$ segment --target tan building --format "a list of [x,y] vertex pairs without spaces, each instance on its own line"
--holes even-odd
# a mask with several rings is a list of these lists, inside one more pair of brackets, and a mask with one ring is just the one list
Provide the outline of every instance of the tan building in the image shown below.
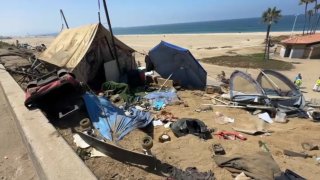
[[293,58],[310,59],[320,59],[320,34],[311,34],[313,35],[295,36],[285,40],[281,41],[282,46],[280,52],[280,56],[283,57]]

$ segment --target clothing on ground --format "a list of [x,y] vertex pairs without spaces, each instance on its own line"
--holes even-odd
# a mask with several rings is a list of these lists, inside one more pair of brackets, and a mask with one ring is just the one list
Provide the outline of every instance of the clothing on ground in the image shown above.
[[111,81],[109,81],[102,84],[102,91],[114,90],[113,91],[114,94],[119,94],[122,99],[126,102],[132,102],[134,100],[135,96],[130,90],[128,84],[122,83],[118,83]]
[[219,167],[225,168],[232,173],[236,173],[239,174],[243,172],[248,176],[254,179],[261,180],[272,180],[277,176],[281,175],[281,171],[278,165],[270,154],[266,152],[256,152],[258,153],[253,153],[249,155],[245,155],[241,154],[235,155],[229,157],[221,156],[214,156],[213,158],[216,163]]

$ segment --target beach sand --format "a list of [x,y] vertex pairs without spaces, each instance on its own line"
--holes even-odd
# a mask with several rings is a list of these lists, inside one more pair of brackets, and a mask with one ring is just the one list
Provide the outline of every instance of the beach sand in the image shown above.
[[[179,138],[175,138],[171,131],[169,134],[172,138],[170,142],[162,144],[157,141],[158,136],[165,131],[164,127],[155,127],[154,132],[154,145],[152,152],[160,159],[183,169],[190,166],[195,166],[201,171],[206,171],[210,170],[214,172],[217,179],[233,179],[227,170],[217,167],[212,158],[211,145],[215,143],[221,143],[225,149],[228,155],[237,153],[250,154],[259,151],[258,140],[266,142],[274,159],[279,165],[282,170],[290,169],[308,179],[319,179],[320,175],[319,166],[316,165],[315,157],[311,158],[288,157],[282,154],[283,149],[287,149],[299,152],[303,151],[300,143],[311,140],[319,142],[319,134],[320,128],[319,124],[306,120],[294,118],[285,124],[281,124],[275,123],[266,125],[268,129],[274,132],[269,136],[252,136],[246,135],[248,141],[228,141],[216,138],[205,141],[191,135]],[[227,34],[204,34],[182,35],[142,35],[116,36],[122,41],[138,51],[145,54],[162,40],[190,49],[196,58],[202,58],[222,55],[239,54],[246,54],[263,52],[263,41],[265,37],[265,33],[229,33]],[[187,91],[182,91],[178,93],[182,100],[186,100],[190,107],[176,106],[169,106],[165,109],[180,118],[186,117],[199,119],[203,121],[211,128],[215,128],[218,130],[227,130],[232,131],[232,127],[242,125],[254,126],[254,121],[258,120],[257,117],[250,114],[246,110],[236,109],[216,108],[211,112],[206,112],[198,113],[193,111],[202,104],[211,102],[194,95]],[[118,162],[110,158],[92,158],[85,162],[100,179],[109,179],[113,177],[128,179],[164,179],[139,168]],[[300,72],[303,77],[303,83],[306,99],[319,97],[319,93],[312,92],[312,87],[319,75],[320,60],[308,60],[288,59],[284,61],[295,62],[295,69],[281,72],[293,79]],[[208,80],[214,80],[217,74],[224,70],[228,76],[236,69],[247,71],[255,77],[260,72],[255,69],[233,68],[201,63],[208,73]],[[138,130],[134,130],[121,141],[122,146],[135,151],[141,152],[140,141],[145,134]],[[28,43],[32,45],[38,45],[42,43],[49,45],[53,37],[36,38],[19,38],[20,43]],[[214,120],[215,111],[218,111],[231,118],[235,118],[235,123],[224,125],[217,124]],[[138,53],[136,57],[140,62],[144,62],[144,56]],[[308,152],[308,153],[320,156],[320,150]],[[272,36],[282,35],[291,33],[271,33]],[[60,134],[68,134],[67,130],[60,130]],[[72,136],[65,139],[72,144]],[[11,42],[15,42],[14,38]]]

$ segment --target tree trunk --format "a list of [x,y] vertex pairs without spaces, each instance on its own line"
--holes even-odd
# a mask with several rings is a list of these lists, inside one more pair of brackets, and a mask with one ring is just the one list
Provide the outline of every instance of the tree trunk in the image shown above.
[[305,33],[305,31],[307,19],[307,9],[308,3],[306,3],[305,8],[305,19],[303,31],[303,36]]
[[269,40],[269,36],[271,27],[271,23],[269,23],[267,28],[267,32],[265,42],[265,50],[264,59],[267,60],[269,59],[269,44],[270,46]]
[[314,31],[315,34],[317,30],[319,25],[320,20],[320,16],[319,14],[317,21]]
[[309,14],[308,25],[307,30],[307,34],[311,34],[311,20],[312,16],[313,15]]
[[312,28],[312,34],[315,34],[316,30],[317,20],[318,18],[316,17],[320,16],[318,14],[318,9],[316,8],[318,4],[318,0],[316,0],[315,3],[315,15],[314,22]]

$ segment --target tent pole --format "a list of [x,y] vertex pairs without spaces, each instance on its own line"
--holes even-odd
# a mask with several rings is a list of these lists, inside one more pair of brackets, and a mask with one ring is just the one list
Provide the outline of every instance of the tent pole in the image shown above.
[[63,18],[66,25],[67,29],[69,29],[69,27],[63,12],[61,8],[60,11],[60,13]]
[[100,25],[101,23],[100,12],[98,12],[98,18]]
[[103,4],[107,20],[109,28],[111,35],[112,44],[113,44],[115,58],[117,63],[118,69],[121,75],[121,73],[122,73],[119,62],[118,57],[118,56],[115,43],[114,38],[113,32],[110,19],[107,7],[106,0],[103,0]]
[[98,11],[99,9],[98,13],[98,17],[99,23],[101,23],[100,10],[100,0],[98,0]]
[[272,85],[273,86],[277,89],[278,94],[280,95],[280,92],[281,90],[279,86],[265,73],[264,74],[263,70],[259,69],[260,71],[267,79]]
[[171,77],[173,74],[172,72],[170,75],[160,87],[158,91],[159,92],[160,92],[162,88]]

